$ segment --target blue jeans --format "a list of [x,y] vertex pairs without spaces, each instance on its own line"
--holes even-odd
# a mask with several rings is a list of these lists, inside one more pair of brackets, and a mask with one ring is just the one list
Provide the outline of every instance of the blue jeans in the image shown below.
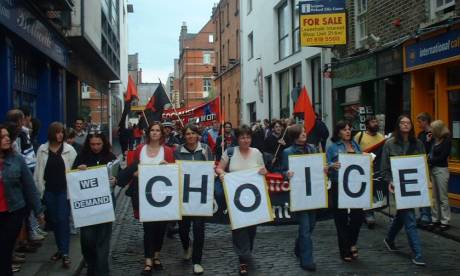
[[66,192],[62,192],[58,193],[45,191],[44,197],[48,212],[50,221],[52,225],[58,251],[64,255],[69,255],[70,228],[69,222],[70,210],[69,201],[68,201]]
[[298,232],[298,237],[296,241],[295,248],[295,252],[300,258],[301,266],[306,266],[314,264],[313,253],[313,243],[311,238],[316,222],[316,215],[315,211],[301,211],[295,213],[295,216],[299,225]]
[[429,207],[421,207],[423,208],[419,208],[420,214],[420,221],[423,223],[427,223],[427,224],[432,222],[431,213],[431,208]]
[[415,257],[422,257],[422,252],[420,239],[417,231],[416,222],[416,218],[414,209],[406,209],[402,210],[398,210],[394,218],[387,235],[386,239],[391,242],[394,242],[396,236],[404,225],[406,232],[410,247],[415,255]]

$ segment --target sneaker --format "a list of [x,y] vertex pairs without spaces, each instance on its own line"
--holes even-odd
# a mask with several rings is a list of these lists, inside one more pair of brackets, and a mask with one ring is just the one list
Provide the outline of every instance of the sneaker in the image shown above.
[[30,236],[30,241],[42,241],[46,238],[44,236],[38,233],[34,233],[34,234]]
[[445,231],[450,229],[450,225],[446,224],[440,224],[438,227],[439,230],[441,231]]
[[37,233],[45,237],[48,235],[48,232],[45,231],[40,228],[37,228],[36,231]]
[[20,272],[21,268],[21,266],[16,264],[12,264],[11,269],[13,273]]
[[412,261],[415,265],[420,266],[426,266],[426,264],[422,257],[414,257],[413,259],[412,257]]
[[193,267],[193,274],[198,275],[200,275],[204,273],[204,271],[203,267],[199,264],[194,264]]
[[192,248],[191,243],[188,248],[184,250],[184,260],[189,261],[192,257]]
[[312,272],[316,271],[316,265],[317,264],[313,263],[309,265],[301,265],[301,267],[303,270]]
[[390,252],[394,252],[398,251],[398,249],[395,245],[394,242],[391,242],[389,241],[385,238],[383,241],[385,245]]

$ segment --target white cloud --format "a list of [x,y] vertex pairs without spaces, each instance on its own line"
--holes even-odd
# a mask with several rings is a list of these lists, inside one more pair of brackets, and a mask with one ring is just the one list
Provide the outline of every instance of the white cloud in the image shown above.
[[142,68],[142,82],[147,83],[158,83],[160,78],[163,84],[167,84],[166,83],[169,73],[172,73],[173,69],[174,68],[170,68],[150,69],[146,69]]

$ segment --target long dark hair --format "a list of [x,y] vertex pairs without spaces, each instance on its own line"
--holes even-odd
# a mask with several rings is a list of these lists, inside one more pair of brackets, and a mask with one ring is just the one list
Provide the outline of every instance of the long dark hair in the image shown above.
[[400,129],[400,121],[404,118],[410,119],[409,120],[411,124],[411,129],[408,136],[408,140],[411,144],[416,143],[417,138],[416,137],[413,122],[410,116],[405,114],[399,116],[396,122],[395,128],[391,136],[395,138],[394,143],[401,143],[403,142],[403,138]]
[[111,147],[110,143],[104,134],[103,132],[98,131],[96,132],[90,132],[88,133],[84,144],[82,149],[80,153],[83,156],[89,156],[93,154],[91,150],[90,143],[90,139],[93,138],[99,138],[101,139],[103,143],[103,147],[100,153],[102,156],[107,157],[111,155]]
[[341,120],[337,122],[334,128],[333,135],[331,138],[331,141],[335,143],[340,141],[341,140],[340,135],[340,131],[346,127],[346,126],[350,126],[348,127],[352,128],[352,124],[349,121],[345,120]]
[[[3,158],[7,157],[7,156],[13,152],[12,146],[13,140],[11,140],[11,135],[9,129],[6,125],[0,124],[0,133],[2,129],[4,129],[8,131],[8,135],[10,138],[10,148],[6,150],[2,150],[2,152],[4,156]],[[1,140],[4,137],[0,137]]]

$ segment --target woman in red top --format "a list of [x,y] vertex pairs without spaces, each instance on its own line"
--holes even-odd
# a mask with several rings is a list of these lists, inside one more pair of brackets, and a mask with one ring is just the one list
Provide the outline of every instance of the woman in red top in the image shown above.
[[[164,144],[165,138],[163,128],[160,122],[154,122],[149,127],[145,137],[147,143],[137,146],[135,154],[135,164],[151,164],[156,165],[161,164],[174,163],[174,150]],[[163,268],[159,256],[162,246],[167,224],[167,221],[162,221],[158,222],[143,222],[144,234],[144,244],[145,266],[142,275],[149,275],[152,273],[152,269],[157,270],[162,270]],[[138,192],[133,192],[132,196],[134,211],[136,218],[139,218]],[[138,170],[133,174],[134,178],[130,185],[135,185],[138,191]]]

